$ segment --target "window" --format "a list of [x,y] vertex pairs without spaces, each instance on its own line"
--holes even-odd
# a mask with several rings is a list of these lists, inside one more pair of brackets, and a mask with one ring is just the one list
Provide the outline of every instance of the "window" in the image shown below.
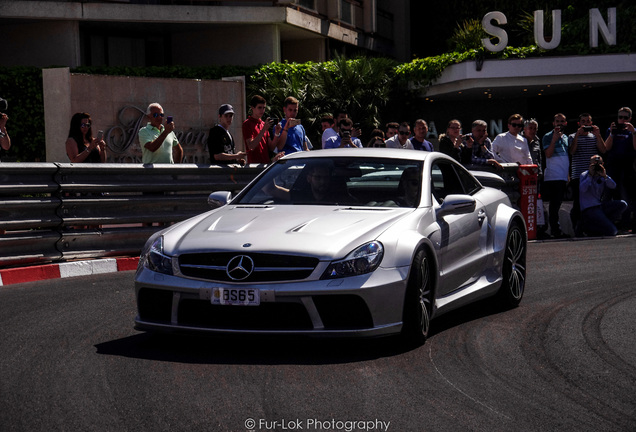
[[481,189],[479,183],[467,172],[462,168],[451,162],[441,160],[434,163],[432,167],[432,189],[434,197],[441,203],[447,195],[454,194],[465,194],[472,195]]
[[307,9],[315,10],[315,0],[298,0],[297,3],[300,6]]
[[344,0],[340,0],[340,19],[341,21],[349,24],[353,24],[353,19],[352,21],[353,16],[352,11],[352,4]]

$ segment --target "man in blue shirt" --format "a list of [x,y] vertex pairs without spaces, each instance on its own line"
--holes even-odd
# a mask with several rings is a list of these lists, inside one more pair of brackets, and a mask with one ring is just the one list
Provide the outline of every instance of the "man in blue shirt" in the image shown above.
[[585,233],[589,235],[614,236],[618,231],[613,222],[619,219],[627,207],[627,202],[620,200],[608,200],[604,199],[608,194],[607,189],[616,189],[616,184],[612,178],[608,176],[603,165],[603,159],[598,155],[593,155],[590,161],[589,169],[581,174],[579,187],[580,195],[581,221],[582,228]]
[[421,119],[417,119],[414,124],[413,131],[414,136],[410,138],[410,142],[415,150],[429,151],[430,152],[434,151],[433,144],[426,140],[428,132],[428,126],[425,120]]
[[632,110],[628,107],[621,107],[618,112],[617,122],[613,122],[607,131],[605,144],[607,153],[605,154],[608,174],[616,181],[617,186],[613,193],[615,199],[622,199],[628,202],[628,208],[623,215],[622,224],[624,229],[628,229],[631,224],[632,232],[636,229],[636,172],[633,165],[636,161],[636,130],[632,122]]
[[334,136],[330,137],[326,140],[324,148],[326,149],[333,148],[342,148],[353,147],[362,148],[362,143],[358,138],[352,137],[353,121],[348,118],[343,118],[339,123],[339,132]]
[[567,135],[564,132],[567,125],[567,120],[564,114],[559,113],[554,116],[553,123],[554,129],[543,136],[542,143],[546,158],[546,168],[544,173],[543,194],[543,199],[549,201],[549,218],[550,232],[553,237],[558,238],[564,237],[559,224],[559,212],[566,190],[569,172],[569,161],[568,150],[569,144]]
[[299,151],[304,151],[308,150],[306,143],[306,134],[300,120],[296,118],[299,106],[299,101],[295,98],[290,96],[285,99],[283,106],[283,111],[286,117],[281,122],[282,130],[275,138],[276,147],[279,153],[290,154]]

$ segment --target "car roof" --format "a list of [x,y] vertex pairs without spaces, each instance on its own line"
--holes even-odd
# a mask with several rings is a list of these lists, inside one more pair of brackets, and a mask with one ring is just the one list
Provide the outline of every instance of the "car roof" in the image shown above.
[[[285,156],[284,159],[291,159],[313,157],[376,157],[391,159],[395,159],[419,161],[423,161],[431,157],[434,153],[418,150],[387,148],[344,148],[342,149],[324,149],[309,151],[296,152]],[[437,156],[445,156],[442,154],[436,153]]]

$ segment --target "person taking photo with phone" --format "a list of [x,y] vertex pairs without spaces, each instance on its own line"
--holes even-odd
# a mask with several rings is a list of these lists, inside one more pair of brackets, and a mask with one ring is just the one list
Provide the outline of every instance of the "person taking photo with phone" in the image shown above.
[[608,174],[615,180],[617,186],[613,193],[614,199],[622,199],[628,203],[628,208],[624,213],[620,225],[621,229],[634,231],[636,227],[636,171],[634,167],[636,160],[636,131],[632,121],[632,110],[628,107],[621,107],[618,111],[617,121],[612,123],[606,134],[605,144],[607,151],[605,156]]
[[285,117],[280,123],[282,129],[279,131],[274,130],[275,136],[274,142],[279,152],[283,151],[285,154],[289,154],[300,151],[308,151],[306,140],[306,133],[304,128],[301,124],[301,120],[296,118],[299,110],[299,101],[294,97],[290,96],[285,99],[283,106],[283,110]]
[[173,120],[170,116],[165,126],[163,125],[164,111],[161,105],[157,103],[151,103],[146,110],[146,115],[149,121],[147,125],[139,130],[138,137],[142,150],[142,163],[147,164],[170,163],[168,164],[181,163],[183,156],[183,149],[174,132],[175,126]]
[[579,183],[581,174],[588,169],[591,157],[597,154],[605,154],[605,143],[597,126],[593,124],[592,117],[589,113],[580,113],[578,123],[579,127],[574,134],[569,135],[569,151],[572,158],[571,163],[571,175],[570,182],[572,193],[573,206],[570,213],[570,217],[577,237],[583,233],[579,225],[580,217],[579,192]]
[[66,152],[69,159],[72,163],[105,163],[107,158],[106,145],[103,139],[103,132],[99,131],[97,137],[93,137],[92,128],[92,122],[90,114],[84,112],[80,112],[73,115],[71,119],[68,137],[66,141]]
[[277,128],[279,133],[281,128],[277,118],[269,117],[263,120],[266,108],[266,99],[259,95],[254,95],[250,101],[250,107],[251,111],[249,117],[243,122],[242,129],[247,155],[247,162],[250,164],[269,164],[272,159],[274,148],[275,150],[274,134],[270,134],[270,128],[274,127]]
[[8,104],[6,100],[0,98],[0,148],[5,151],[8,151],[11,147],[11,140],[8,132],[6,128],[6,124],[9,118],[4,112],[8,109]]

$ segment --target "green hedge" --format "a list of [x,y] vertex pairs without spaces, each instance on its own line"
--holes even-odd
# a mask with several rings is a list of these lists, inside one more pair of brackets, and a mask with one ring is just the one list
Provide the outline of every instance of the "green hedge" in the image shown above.
[[[70,70],[75,73],[127,76],[199,79],[217,79],[230,76],[246,76],[248,102],[253,94],[261,94],[267,99],[271,114],[282,117],[282,102],[286,96],[296,96],[300,101],[300,115],[313,143],[320,138],[319,117],[340,107],[348,109],[355,121],[360,122],[367,133],[389,121],[405,119],[410,121],[420,95],[408,83],[414,83],[424,86],[433,83],[448,66],[468,60],[498,58],[519,58],[580,53],[589,54],[615,52],[632,52],[636,51],[635,32],[626,32],[626,15],[632,17],[636,8],[630,6],[622,9],[618,32],[620,36],[619,44],[613,48],[602,44],[597,50],[574,43],[552,51],[541,50],[534,46],[516,48],[510,46],[500,53],[488,53],[482,48],[459,52],[450,52],[401,64],[387,58],[362,58],[348,59],[337,56],[334,60],[321,63],[273,63],[250,67],[225,66],[215,67],[194,67],[178,66],[156,67],[81,67]],[[45,140],[41,69],[33,67],[0,68],[0,97],[9,101],[7,128],[12,140],[12,148],[2,156],[3,160],[14,160],[28,162],[45,161]],[[565,27],[564,32],[576,33],[574,29]]]

